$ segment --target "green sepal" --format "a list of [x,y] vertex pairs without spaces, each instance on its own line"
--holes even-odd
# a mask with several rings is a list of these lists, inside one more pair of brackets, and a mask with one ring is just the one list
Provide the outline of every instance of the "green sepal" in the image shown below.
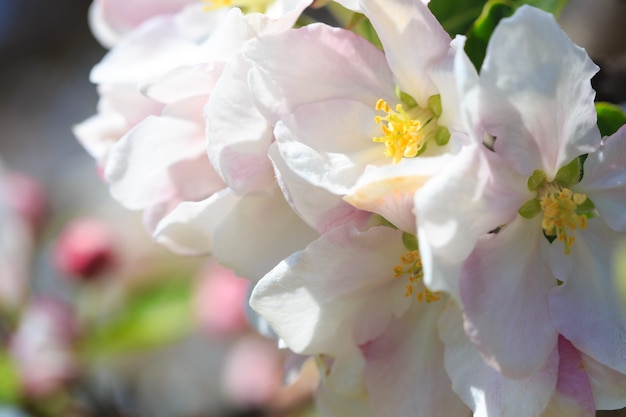
[[545,172],[539,170],[535,170],[528,180],[528,187],[530,191],[535,191],[537,190],[546,183],[547,179]]
[[541,206],[539,200],[536,198],[529,200],[521,206],[518,212],[521,216],[525,218],[530,219],[534,217],[541,212]]
[[410,95],[400,90],[400,89],[397,85],[395,88],[395,94],[398,99],[406,106],[406,110],[409,110],[418,106],[418,104],[414,98]]
[[564,166],[559,169],[554,179],[561,184],[568,186],[578,183],[580,180],[581,169],[581,165],[578,156],[571,161],[571,162]]
[[434,139],[436,143],[440,146],[444,146],[448,143],[451,136],[449,131],[447,128],[440,126],[438,128]]
[[441,97],[438,93],[438,95],[434,95],[429,97],[428,100],[428,106],[431,111],[436,117],[440,117],[442,113],[442,108]]
[[595,103],[597,115],[597,124],[602,136],[608,136],[614,133],[622,126],[626,123],[626,113],[618,106],[610,103],[602,102]]
[[412,234],[405,232],[403,232],[402,239],[404,245],[407,250],[412,251],[418,250],[418,241],[416,236]]

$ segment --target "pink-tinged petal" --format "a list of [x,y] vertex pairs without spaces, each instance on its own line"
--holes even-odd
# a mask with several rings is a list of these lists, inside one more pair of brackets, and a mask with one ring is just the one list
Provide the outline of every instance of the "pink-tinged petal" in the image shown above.
[[386,227],[376,227],[362,233],[348,227],[338,227],[323,235],[304,250],[294,254],[279,264],[258,282],[252,294],[250,304],[261,316],[265,317],[288,346],[297,353],[317,354],[324,353],[335,357],[357,351],[358,346],[379,335],[386,327],[392,315],[406,308],[411,299],[404,298],[404,281],[393,277],[393,268],[398,262],[399,256],[405,253],[400,232]]
[[[543,170],[551,181],[560,167],[582,154],[594,151],[600,145],[600,138],[596,123],[596,113],[593,101],[595,96],[590,80],[599,69],[589,58],[583,49],[573,44],[555,21],[553,16],[536,8],[521,6],[513,17],[502,20],[491,37],[481,72],[481,85],[488,90],[497,90],[519,113],[525,134],[497,135],[495,146],[497,152],[505,155],[521,174],[530,175],[536,169]],[[505,118],[502,123],[509,123]]]
[[349,31],[330,27],[323,24],[312,24],[299,29],[291,30],[280,35],[253,40],[245,50],[244,55],[253,62],[254,66],[250,74],[251,87],[261,107],[262,112],[273,124],[282,116],[294,110],[303,104],[319,102],[331,99],[348,99],[360,101],[366,105],[374,107],[379,97],[393,103],[395,85],[383,53],[363,38]]
[[[178,197],[184,197],[188,192],[183,191],[190,185],[178,180],[180,178],[191,180],[193,185],[200,188],[200,192],[192,192],[197,198],[199,194],[205,196],[224,187],[223,181],[212,171],[206,158],[202,130],[196,123],[170,117],[157,117],[151,116],[137,126],[116,144],[111,151],[105,173],[107,179],[111,185],[111,194],[130,209],[142,209]],[[190,167],[185,167],[185,161],[192,161]],[[201,172],[190,172],[200,167]],[[176,140],[172,140],[173,134]]]
[[341,100],[331,100],[326,102],[303,105],[292,114],[277,123],[274,131],[278,150],[289,169],[313,185],[324,188],[333,193],[340,195],[347,194],[368,164],[384,158],[384,146],[374,143],[372,139],[380,133],[374,119],[375,113],[373,107],[369,107],[357,101]]
[[540,417],[558,417],[562,416],[575,417],[594,417],[596,409],[589,379],[580,354],[574,346],[565,338],[559,334],[558,345],[559,363],[556,390],[545,411]]
[[224,65],[223,63],[204,63],[195,65],[179,67],[167,73],[161,78],[152,83],[146,84],[141,87],[141,92],[146,96],[163,103],[172,103],[176,101],[198,96],[206,96],[208,97],[222,73]]
[[455,303],[449,302],[446,310],[442,313],[438,323],[439,333],[445,347],[445,367],[452,382],[452,388],[474,412],[474,417],[486,417],[490,416],[509,417],[539,417],[548,403],[557,383],[558,356],[556,346],[541,368],[526,378],[520,379],[509,379],[504,376],[484,362],[476,348],[469,340],[463,330],[463,318],[460,310]]
[[622,127],[613,135],[602,140],[602,145],[596,152],[589,154],[584,164],[584,177],[576,187],[576,191],[584,193],[592,200],[602,219],[613,229],[619,231],[626,231],[626,127]]
[[186,256],[192,256],[210,254],[214,249],[215,240],[214,236],[215,230],[239,202],[241,198],[235,195],[230,190],[226,189],[212,195],[204,200],[196,202],[187,201],[181,203],[156,223],[153,234],[154,239],[174,252]]
[[615,370],[600,363],[589,356],[580,352],[582,363],[590,383],[596,410],[610,410],[621,409],[626,406],[626,375]]
[[92,3],[89,13],[89,19],[90,27],[96,38],[106,47],[112,47],[127,33],[145,21],[154,16],[175,13],[182,9],[185,5],[194,3],[197,0],[162,0],[158,1],[150,0],[97,0]]
[[73,132],[86,150],[100,163],[104,163],[111,147],[125,135],[129,130],[148,116],[160,114],[163,108],[162,104],[144,96],[137,91],[135,86],[126,86],[108,85],[98,87],[98,91],[101,97],[98,103],[98,113],[74,127]]
[[380,167],[368,166],[365,171],[360,177],[357,183],[346,196],[345,200],[357,208],[379,214],[403,231],[416,235],[416,221],[414,213],[414,195],[429,179],[440,171],[454,159],[449,154],[437,157],[423,157],[412,159],[404,159],[400,163],[384,165]]
[[230,187],[237,192],[243,193],[264,188],[273,183],[273,172],[267,153],[268,148],[273,139],[271,127],[256,108],[247,83],[249,64],[237,55],[228,63],[207,102],[204,113],[207,127],[207,143],[209,158],[219,174]]
[[542,368],[557,342],[557,332],[550,320],[548,302],[549,290],[558,284],[553,276],[544,253],[546,249],[539,218],[530,220],[517,216],[511,223],[503,227],[499,232],[481,237],[476,247],[463,266],[459,283],[465,320],[465,329],[471,341],[476,345],[486,362],[507,377],[519,379],[527,377]]
[[194,42],[181,34],[180,30],[172,19],[167,17],[156,17],[143,25],[124,39],[104,57],[102,61],[93,68],[90,77],[93,83],[127,83],[146,82],[154,79],[179,65],[193,64],[198,60],[199,46]]
[[623,239],[622,235],[612,230],[597,219],[591,219],[586,230],[576,230],[576,241],[571,245],[571,254],[565,255],[562,248],[553,243],[550,249],[551,261],[555,276],[565,283],[553,290],[550,296],[550,313],[554,324],[560,333],[572,342],[577,349],[597,361],[622,373],[626,373],[626,319],[623,314],[621,302],[614,287],[613,268],[617,247]]
[[426,284],[432,289],[447,291],[459,300],[458,280],[459,268],[473,249],[479,236],[486,234],[499,226],[510,222],[521,205],[533,196],[528,190],[525,179],[516,175],[504,161],[481,145],[466,147],[436,175],[427,182],[415,196],[415,211],[417,218],[417,226]]
[[362,347],[366,360],[366,381],[373,411],[378,416],[400,417],[411,416],[421,417],[440,416],[471,416],[470,410],[452,390],[450,380],[443,366],[443,345],[439,338],[437,330],[437,320],[444,308],[446,299],[442,299],[432,303],[414,303],[405,315],[400,319],[392,319],[384,333]]
[[230,211],[215,230],[215,247],[213,253],[216,259],[222,264],[234,270],[237,275],[253,280],[258,280],[281,261],[295,251],[303,249],[318,236],[314,231],[295,214],[277,188],[268,192],[249,194],[241,198],[240,202],[234,207]]
[[340,195],[334,194],[323,188],[311,184],[308,180],[297,175],[289,168],[277,149],[277,144],[272,144],[269,151],[269,155],[274,165],[277,181],[287,201],[295,212],[318,233],[322,234],[340,225],[352,225],[357,228],[361,228],[368,220],[372,214],[358,209],[344,201]]

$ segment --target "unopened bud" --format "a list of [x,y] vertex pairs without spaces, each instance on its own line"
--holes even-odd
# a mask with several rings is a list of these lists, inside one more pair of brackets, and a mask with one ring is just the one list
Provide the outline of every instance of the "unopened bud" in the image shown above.
[[58,271],[70,278],[77,279],[97,279],[111,272],[117,264],[116,243],[111,227],[105,222],[95,219],[81,219],[68,224],[57,240],[54,250],[54,264]]

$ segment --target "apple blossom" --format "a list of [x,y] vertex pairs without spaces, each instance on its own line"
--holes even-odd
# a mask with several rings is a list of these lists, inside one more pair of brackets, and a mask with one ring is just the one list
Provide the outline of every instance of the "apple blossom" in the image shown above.
[[[439,156],[458,153],[464,141],[454,69],[457,63],[467,59],[458,41],[453,42],[423,2],[362,0],[360,6],[376,30],[385,49],[384,53],[362,38],[348,31],[318,24],[251,42],[243,54],[252,64],[249,79],[260,111],[274,127],[275,141],[269,151],[283,189],[296,211],[321,234],[333,226],[321,222],[338,211],[347,212],[346,201],[357,209],[378,213],[401,229],[415,233],[415,220],[412,210],[414,192],[430,177],[446,165],[445,159],[435,160]],[[420,41],[421,48],[411,48],[406,42]],[[302,194],[302,189],[316,195],[315,199]]]
[[[470,134],[476,142],[474,161],[429,182],[416,197],[416,209],[427,283],[435,290],[454,286],[452,278],[442,285],[442,276],[453,272],[459,279],[455,293],[462,305],[466,332],[485,360],[508,378],[523,379],[541,369],[557,346],[560,333],[580,352],[620,374],[626,374],[626,326],[611,288],[612,249],[624,230],[622,188],[623,130],[600,142],[590,80],[597,68],[582,49],[574,45],[547,13],[524,5],[513,17],[502,20],[492,35],[479,78],[474,85],[469,85],[462,105]],[[588,157],[581,172],[579,156],[587,153]]]
[[258,282],[251,296],[251,305],[259,314],[267,319],[288,347],[297,353],[319,356],[322,372],[330,379],[330,389],[347,398],[358,398],[366,393],[375,416],[394,416],[469,415],[467,409],[450,389],[450,382],[443,368],[443,348],[437,334],[437,319],[445,306],[446,295],[431,292],[423,285],[418,252],[405,247],[402,232],[385,226],[375,226],[365,231],[359,231],[349,225],[336,227],[302,250],[284,260]]
[[[141,95],[134,91],[130,95],[144,101],[148,106],[120,107],[124,116],[131,114],[137,115],[121,126],[126,133],[105,143],[100,159],[106,166],[104,174],[111,187],[112,194],[128,208],[144,210],[144,220],[156,239],[179,253],[194,254],[213,252],[226,265],[237,267],[239,275],[259,277],[287,254],[282,249],[263,243],[264,253],[255,248],[245,252],[259,254],[255,257],[246,256],[247,265],[240,266],[243,248],[232,251],[229,242],[233,236],[252,234],[262,239],[272,239],[272,232],[283,228],[303,231],[285,239],[286,247],[301,247],[300,238],[306,243],[312,234],[288,208],[273,180],[270,166],[256,189],[231,189],[209,163],[205,150],[203,108],[223,70],[224,66],[249,39],[285,30],[291,26],[310,0],[276,1],[267,10],[274,18],[256,13],[245,15],[237,8],[219,8],[207,11],[202,4],[187,7],[177,14],[150,19],[126,36],[92,72],[92,79],[105,85],[141,87]],[[96,118],[101,122],[88,122],[76,129],[79,138],[93,126],[112,127],[104,113]],[[267,223],[255,225],[258,233],[244,226],[254,223],[244,217],[260,215],[273,216]],[[224,241],[223,248],[213,248],[214,240]],[[97,140],[93,153],[97,156],[101,140]],[[256,239],[244,239],[252,245],[260,245]],[[279,255],[270,255],[275,249]]]

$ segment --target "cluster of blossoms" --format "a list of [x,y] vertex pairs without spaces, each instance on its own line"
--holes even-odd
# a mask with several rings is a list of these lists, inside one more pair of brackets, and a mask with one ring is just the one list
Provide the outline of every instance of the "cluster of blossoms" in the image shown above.
[[101,95],[98,114],[75,128],[77,136],[97,161],[114,197],[130,209],[143,210],[145,223],[157,241],[182,254],[208,254],[254,283],[250,301],[259,329],[277,334],[282,346],[316,359],[321,377],[317,400],[321,414],[331,416],[594,416],[596,410],[626,407],[626,315],[614,288],[615,249],[626,233],[626,129],[601,138],[590,80],[598,69],[583,50],[571,42],[550,14],[525,5],[498,24],[490,39],[482,67],[477,71],[464,51],[465,36],[451,39],[422,0],[342,0],[340,5],[368,18],[383,49],[349,30],[318,23],[292,28],[311,0],[153,1],[149,3],[100,0],[92,4],[93,31],[112,49],[91,73]]

